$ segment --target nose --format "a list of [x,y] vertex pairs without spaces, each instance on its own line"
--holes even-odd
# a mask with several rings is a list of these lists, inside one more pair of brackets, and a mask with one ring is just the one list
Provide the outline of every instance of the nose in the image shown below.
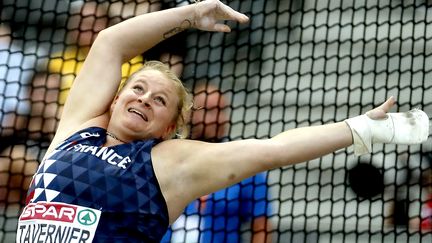
[[138,102],[142,104],[144,104],[145,107],[150,107],[151,96],[150,92],[146,92],[146,93],[138,97]]

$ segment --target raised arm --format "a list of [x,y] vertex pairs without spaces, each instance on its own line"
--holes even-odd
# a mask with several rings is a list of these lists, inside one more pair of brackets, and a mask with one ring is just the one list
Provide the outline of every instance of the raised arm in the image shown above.
[[207,0],[186,6],[145,14],[125,21],[103,31],[109,39],[109,44],[119,52],[115,55],[120,55],[126,61],[135,56],[146,51],[161,41],[170,37],[189,28],[195,28],[207,31],[230,32],[230,27],[222,22],[228,20],[242,22],[248,21],[248,17],[232,9],[228,6],[223,4],[217,0]]
[[188,28],[196,28],[209,31],[220,31],[227,32],[231,29],[220,21],[231,20],[241,22],[249,21],[246,16],[233,10],[217,0],[208,0],[195,4],[141,15],[130,19],[101,31],[93,44],[80,72],[74,82],[65,105],[56,136],[53,143],[58,143],[85,123],[106,113],[109,109],[118,89],[121,78],[121,65],[126,61],[144,52],[159,42]]

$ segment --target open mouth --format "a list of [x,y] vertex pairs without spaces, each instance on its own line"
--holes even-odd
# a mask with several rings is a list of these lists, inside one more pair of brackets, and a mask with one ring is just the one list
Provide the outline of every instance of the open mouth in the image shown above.
[[129,108],[128,111],[129,112],[135,113],[136,114],[142,118],[143,120],[147,122],[148,120],[147,116],[141,112],[133,108]]

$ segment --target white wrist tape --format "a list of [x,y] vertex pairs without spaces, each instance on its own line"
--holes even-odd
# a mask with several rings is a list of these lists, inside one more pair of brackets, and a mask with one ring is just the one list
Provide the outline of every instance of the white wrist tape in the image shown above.
[[371,119],[366,115],[362,115],[345,120],[352,132],[353,138],[354,152],[357,156],[372,152],[372,144],[377,143],[402,144],[408,145],[419,144],[427,140],[429,133],[429,119],[426,113],[418,109],[414,109],[409,111],[400,113],[388,113],[387,118],[378,120]]

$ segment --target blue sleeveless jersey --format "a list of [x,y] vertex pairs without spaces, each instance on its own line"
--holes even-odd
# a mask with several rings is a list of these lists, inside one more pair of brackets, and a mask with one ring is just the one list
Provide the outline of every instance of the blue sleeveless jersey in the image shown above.
[[[106,130],[98,127],[92,127],[80,131],[72,135],[47,156],[40,166],[32,181],[27,198],[27,203],[34,204],[47,202],[52,203],[65,203],[62,205],[77,205],[100,211],[100,219],[95,230],[93,242],[159,242],[166,231],[169,223],[167,207],[154,172],[151,157],[151,149],[156,144],[156,140],[139,141],[108,147],[102,147],[106,140]],[[44,237],[50,232],[52,239],[67,238],[65,231],[49,228],[36,231]],[[52,217],[53,210],[45,210],[44,212],[40,209],[39,217],[46,216],[50,212]],[[24,232],[17,236],[24,239],[26,235],[37,234],[35,229],[32,233]],[[92,221],[90,217],[83,217],[85,223]],[[79,238],[78,233],[74,232],[71,237]],[[36,210],[30,211],[38,217],[37,205]],[[60,211],[58,206],[52,207]],[[62,207],[63,215],[67,215]]]

